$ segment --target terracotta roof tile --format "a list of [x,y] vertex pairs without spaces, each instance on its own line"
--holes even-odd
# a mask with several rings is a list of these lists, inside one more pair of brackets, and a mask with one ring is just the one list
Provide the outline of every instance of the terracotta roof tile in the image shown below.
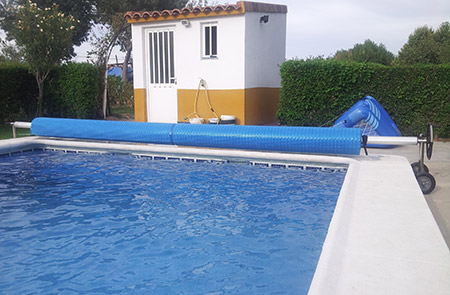
[[176,17],[180,15],[184,15],[185,16],[191,14],[198,15],[196,14],[202,13],[209,14],[207,13],[225,11],[241,10],[242,8],[239,2],[235,5],[225,5],[227,6],[222,5],[201,7],[195,7],[191,9],[186,7],[182,9],[165,10],[161,12],[159,11],[145,12],[147,11],[129,11],[125,13],[124,17],[128,20],[132,19],[136,20],[145,19],[164,17],[165,18],[171,16]]
[[245,1],[241,1],[234,4],[199,7],[195,7],[191,9],[186,7],[181,9],[165,10],[161,12],[157,11],[148,12],[146,11],[127,11],[124,16],[128,21],[134,21],[141,22],[163,19],[177,18],[181,15],[185,17],[208,16],[212,13],[220,14],[222,12],[232,13],[236,11],[241,13],[250,12],[279,13],[287,13],[287,6],[283,5],[271,4]]

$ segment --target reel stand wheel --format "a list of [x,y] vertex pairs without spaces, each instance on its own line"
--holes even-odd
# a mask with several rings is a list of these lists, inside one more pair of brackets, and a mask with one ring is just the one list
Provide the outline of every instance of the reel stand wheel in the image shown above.
[[429,122],[427,127],[426,142],[426,151],[428,160],[430,160],[432,156],[433,146],[433,141],[434,137],[433,130],[433,125],[430,123]]
[[436,184],[435,178],[429,173],[425,172],[422,172],[418,174],[417,173],[416,178],[421,189],[423,193],[424,194],[428,194],[432,192],[435,188]]
[[[420,164],[419,162],[415,162],[411,164],[411,166],[413,170],[415,175],[418,175],[421,171],[420,170]],[[424,163],[423,165],[424,171],[421,172],[427,172],[428,173],[429,173],[429,169]]]
[[429,161],[432,157],[433,145],[433,140],[434,136],[433,131],[433,127],[430,122],[427,127],[427,135],[420,134],[418,141],[420,153],[420,157],[419,161],[411,164],[413,170],[419,185],[421,189],[423,194],[428,194],[432,192],[435,188],[436,184],[435,178],[429,173],[429,169],[424,163],[425,157],[425,153]]

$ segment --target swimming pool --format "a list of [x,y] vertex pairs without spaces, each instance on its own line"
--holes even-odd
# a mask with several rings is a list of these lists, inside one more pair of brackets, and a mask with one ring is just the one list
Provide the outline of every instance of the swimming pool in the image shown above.
[[[128,154],[161,158],[179,158],[179,162],[193,158],[210,161],[222,161],[259,163],[265,166],[273,166],[272,170],[281,171],[290,169],[273,169],[285,165],[294,165],[302,167],[319,167],[323,166],[335,168],[348,167],[347,171],[336,205],[308,294],[445,294],[450,288],[450,254],[419,188],[407,160],[401,157],[372,155],[368,156],[323,156],[293,153],[284,153],[178,147],[172,146],[144,145],[117,143],[86,142],[71,140],[57,140],[39,137],[0,141],[0,154],[10,154],[33,149],[52,149],[64,151],[73,150],[88,152],[105,152],[119,154]],[[199,271],[211,270],[207,267]]]
[[0,272],[4,274],[0,280],[0,289],[9,294],[75,292],[118,293],[193,294],[252,294],[307,294],[345,174],[344,169],[293,166],[289,167],[273,165],[270,169],[265,163],[227,163],[220,161],[204,161],[173,158],[161,161],[161,157],[135,157],[123,155],[66,153],[49,151],[39,151],[13,155],[0,161],[0,221]]

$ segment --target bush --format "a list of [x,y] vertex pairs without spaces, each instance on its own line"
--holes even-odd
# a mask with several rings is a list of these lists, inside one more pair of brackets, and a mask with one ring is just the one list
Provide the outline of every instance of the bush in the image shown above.
[[339,60],[361,62],[366,63],[370,62],[375,63],[386,65],[391,65],[394,59],[394,54],[387,50],[384,44],[378,44],[368,39],[362,44],[356,44],[353,48],[346,50],[341,50],[337,51],[334,57],[335,60]]
[[98,94],[97,73],[97,68],[91,64],[85,63],[70,63],[57,67],[52,73],[48,85],[45,91],[44,100],[44,112],[46,116],[84,119],[87,118],[95,118],[99,107],[97,98]]
[[[86,63],[82,64],[73,64],[73,63],[56,67],[51,73],[44,87],[44,115],[54,117],[83,118],[95,118],[99,107],[98,98],[97,69],[95,66]],[[9,63],[0,63],[0,101],[0,119],[2,122],[11,121],[30,121],[34,118],[36,113],[38,91],[36,79],[29,71],[29,67],[25,64]]]
[[8,121],[28,121],[35,117],[38,91],[36,81],[33,75],[29,73],[29,69],[27,65],[19,63],[0,63],[0,123]]
[[124,106],[132,108],[134,104],[134,91],[132,82],[124,82],[121,77],[115,76],[108,76],[108,101],[111,108],[118,107],[122,107]]
[[426,131],[426,126],[429,121],[439,126],[434,133],[440,137],[450,137],[450,65],[385,66],[377,64],[363,63],[355,63],[321,59],[317,60],[291,60],[284,63],[281,68],[282,86],[279,109],[277,114],[281,124],[287,125],[328,126],[332,125],[334,121],[355,103],[366,95],[370,95],[377,99],[390,115],[399,128],[403,135],[415,136]]

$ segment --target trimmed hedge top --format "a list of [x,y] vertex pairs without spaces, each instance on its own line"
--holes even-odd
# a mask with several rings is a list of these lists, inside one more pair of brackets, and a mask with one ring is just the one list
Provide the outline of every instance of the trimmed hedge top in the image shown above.
[[435,129],[435,134],[440,137],[450,137],[450,65],[385,66],[377,64],[349,62],[330,60],[291,60],[284,63],[281,67],[282,87],[279,108],[277,115],[282,125],[315,126],[331,126],[337,118],[363,97],[370,95],[377,99],[390,115],[404,136],[415,136],[426,131],[427,122],[431,122],[441,127]]

